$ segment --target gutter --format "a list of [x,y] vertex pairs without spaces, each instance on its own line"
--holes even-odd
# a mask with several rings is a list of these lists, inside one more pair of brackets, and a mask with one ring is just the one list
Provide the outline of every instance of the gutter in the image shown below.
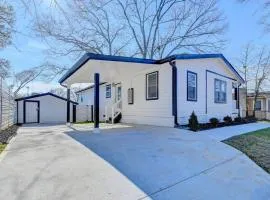
[[175,61],[170,61],[169,64],[171,65],[172,69],[172,114],[174,117],[174,126],[177,127],[179,126],[177,115],[178,114],[177,99],[177,68],[175,64]]

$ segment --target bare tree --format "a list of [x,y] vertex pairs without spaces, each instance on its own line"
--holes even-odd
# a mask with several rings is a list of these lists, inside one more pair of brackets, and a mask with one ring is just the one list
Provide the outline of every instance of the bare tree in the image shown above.
[[252,76],[254,76],[254,104],[253,115],[255,118],[255,105],[260,91],[262,91],[264,84],[269,80],[270,72],[270,51],[263,47],[259,52],[257,56],[257,60],[253,71]]
[[57,66],[48,62],[45,62],[45,63],[39,66],[28,69],[15,74],[13,78],[14,80],[13,91],[14,89],[14,96],[16,97],[20,91],[24,88],[30,83],[36,80],[40,80],[49,82],[55,78],[55,76],[56,76],[62,73],[67,69],[64,67]]
[[[266,0],[260,1],[257,0],[256,3],[260,6],[260,12],[259,12],[261,15],[261,19],[260,17],[259,23],[263,25],[265,29],[266,32],[270,32],[270,0]],[[252,0],[238,0],[238,2],[245,3],[250,2],[248,1],[252,1]],[[255,2],[254,0],[253,1]]]
[[[51,89],[50,92],[56,95],[66,98],[67,96],[67,91],[66,89],[62,87],[58,87],[58,88]],[[74,91],[76,91],[76,88],[73,88],[71,91],[70,95],[70,99],[76,102],[77,101],[77,97]]]
[[161,58],[178,52],[189,51],[203,52],[216,50],[225,45],[221,38],[226,26],[226,21],[223,15],[217,7],[217,0],[106,0],[82,0],[84,1],[72,0],[63,1],[55,0],[51,1],[55,9],[53,13],[43,13],[35,11],[37,7],[33,0],[21,0],[31,12],[35,19],[34,29],[50,46],[50,52],[54,54],[65,55],[78,55],[85,51],[104,54],[117,55],[139,56],[145,58]]
[[246,116],[248,116],[248,91],[249,89],[248,84],[250,80],[250,74],[249,74],[252,69],[251,69],[254,58],[252,58],[253,54],[253,45],[250,43],[248,43],[243,49],[243,51],[241,55],[239,60],[238,60],[240,64],[239,64],[240,66],[238,68],[241,74],[243,75],[245,83],[244,82],[245,96],[246,112]]
[[[12,35],[14,23],[14,12],[12,6],[10,6],[7,2],[7,1],[0,0],[0,50],[11,44],[12,39]],[[9,74],[10,69],[10,65],[9,61],[3,58],[0,58],[0,77],[2,78],[6,78]]]

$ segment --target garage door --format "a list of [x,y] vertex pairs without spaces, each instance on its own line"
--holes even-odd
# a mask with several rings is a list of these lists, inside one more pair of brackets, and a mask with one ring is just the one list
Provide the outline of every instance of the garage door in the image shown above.
[[39,123],[39,101],[29,101],[29,100],[24,102],[24,123]]

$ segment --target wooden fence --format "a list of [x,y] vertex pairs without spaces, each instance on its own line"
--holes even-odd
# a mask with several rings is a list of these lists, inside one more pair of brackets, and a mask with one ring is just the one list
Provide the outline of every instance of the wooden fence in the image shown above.
[[14,124],[14,123],[16,119],[16,105],[11,90],[2,78],[0,76],[0,130],[2,130]]

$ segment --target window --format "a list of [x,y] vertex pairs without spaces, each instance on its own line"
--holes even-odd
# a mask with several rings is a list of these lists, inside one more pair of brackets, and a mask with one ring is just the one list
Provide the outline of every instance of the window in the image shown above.
[[268,112],[270,112],[270,100],[268,100]]
[[189,71],[187,73],[187,100],[190,101],[197,101],[197,74]]
[[106,98],[111,98],[111,84],[107,85],[106,86]]
[[255,104],[255,110],[261,110],[261,100],[257,100]]
[[81,98],[80,99],[82,103],[83,101],[83,96],[81,94]]
[[153,73],[146,74],[146,100],[154,100],[158,99],[158,72],[151,72]]
[[118,102],[121,98],[121,86],[118,86],[117,89],[117,100]]
[[128,91],[128,104],[133,104],[134,102],[134,89],[133,88],[129,88]]
[[226,82],[218,79],[215,79],[215,103],[226,103],[226,90],[227,92]]

